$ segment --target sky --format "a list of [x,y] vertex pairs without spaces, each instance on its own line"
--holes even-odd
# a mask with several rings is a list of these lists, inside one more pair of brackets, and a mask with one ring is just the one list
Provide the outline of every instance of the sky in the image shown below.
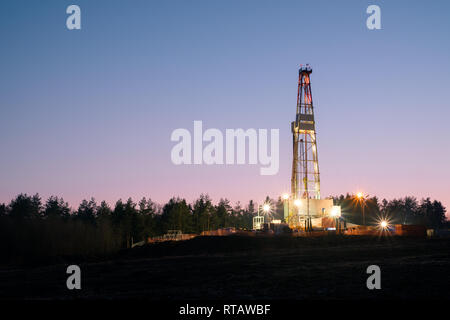
[[[61,196],[75,208],[82,199],[93,197],[113,204],[119,199],[147,197],[162,204],[177,195],[191,201],[206,192],[216,202],[221,198],[247,203],[250,198],[261,204],[266,195],[274,197],[289,191],[292,154],[290,123],[295,118],[298,72],[299,65],[309,63],[312,67],[311,83],[315,110],[322,197],[362,191],[370,195],[390,199],[409,195],[437,199],[449,208],[450,119],[450,2],[446,1],[221,1],[87,1],[81,0],[35,1],[3,0],[0,4],[0,202],[8,203],[18,193],[39,194],[45,199],[51,195]],[[277,175],[260,176],[259,165],[173,165],[170,152],[176,143],[170,140],[171,132],[180,127],[193,132],[193,120],[202,120],[204,129],[280,129],[280,168]],[[81,7],[81,30],[68,30],[66,9],[71,3]],[[366,9],[371,3],[381,7],[381,30],[368,30]]]

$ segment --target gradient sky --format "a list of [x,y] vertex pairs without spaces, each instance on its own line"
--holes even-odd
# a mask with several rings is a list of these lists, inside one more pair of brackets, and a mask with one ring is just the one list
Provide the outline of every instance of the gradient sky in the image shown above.
[[[20,192],[62,196],[75,208],[83,198],[94,197],[112,204],[118,199],[149,197],[161,203],[176,195],[191,201],[202,193],[207,193],[216,201],[222,197],[247,203],[250,198],[260,202],[267,195],[274,197],[289,189],[292,153],[290,123],[295,117],[298,65],[308,63],[313,66],[312,89],[315,108],[322,196],[361,191],[389,199],[409,195],[435,198],[450,206],[450,142],[450,2],[446,1],[236,1],[30,1],[2,0],[0,7],[0,202],[7,202]],[[175,143],[170,141],[171,132],[178,127],[193,130],[193,120],[202,120],[204,128],[280,128],[280,170],[276,176],[261,176],[257,166],[174,166],[169,154]],[[66,30],[66,7],[71,4],[80,5],[82,13],[82,31]],[[382,30],[369,31],[366,27],[366,9],[371,3],[381,6]]]

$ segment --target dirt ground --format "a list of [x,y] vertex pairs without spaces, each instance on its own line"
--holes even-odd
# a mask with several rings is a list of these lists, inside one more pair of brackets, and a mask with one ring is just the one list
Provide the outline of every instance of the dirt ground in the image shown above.
[[[151,299],[215,299],[422,299],[450,299],[450,239],[420,239],[391,237],[379,238],[355,237],[328,237],[313,239],[284,237],[276,238],[231,236],[227,237],[200,237],[187,241],[155,244],[124,251],[106,260],[76,261],[66,261],[58,264],[29,267],[0,267],[0,299],[116,299],[128,298]],[[66,285],[66,267],[74,263],[81,267],[81,290],[67,290]],[[381,267],[381,290],[368,290],[366,286],[366,267],[374,264]]]

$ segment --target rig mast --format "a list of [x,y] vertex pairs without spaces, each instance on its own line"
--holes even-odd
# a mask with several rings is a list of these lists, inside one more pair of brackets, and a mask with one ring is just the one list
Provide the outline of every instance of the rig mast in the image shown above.
[[312,98],[310,77],[312,70],[308,64],[304,66],[300,65],[298,83],[298,89],[296,113],[295,121],[291,122],[291,128],[293,136],[293,156],[291,186],[291,196],[285,195],[284,212],[284,220],[291,228],[299,230],[303,229],[306,232],[329,229],[340,230],[341,212],[340,206],[335,206],[332,199],[321,199],[320,192],[320,182],[315,124],[313,102]]
[[293,136],[293,156],[291,186],[291,195],[292,199],[308,199],[307,215],[309,216],[309,199],[320,199],[320,183],[316,136],[314,114],[310,80],[310,76],[312,72],[312,68],[307,64],[305,67],[301,65],[299,71],[296,119],[291,124],[291,128]]

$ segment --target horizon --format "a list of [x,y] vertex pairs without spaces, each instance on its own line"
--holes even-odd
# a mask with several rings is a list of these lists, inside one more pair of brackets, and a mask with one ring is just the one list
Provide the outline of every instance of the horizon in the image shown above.
[[[242,209],[247,208],[251,200],[255,205],[258,206],[265,204],[265,199],[269,198],[271,200],[276,201],[271,205],[275,205],[280,198],[282,202],[281,196],[273,197],[266,195],[262,201],[258,201],[254,199],[249,199],[243,202],[238,200],[234,202],[225,197],[217,199],[212,198],[208,193],[202,193],[195,198],[189,199],[179,196],[173,196],[162,202],[156,201],[150,197],[146,197],[146,196],[138,198],[128,197],[120,198],[111,202],[104,200],[92,197],[83,199],[76,205],[74,205],[58,195],[51,195],[46,198],[37,193],[41,200],[41,202],[44,207],[47,200],[51,197],[57,197],[67,203],[69,208],[73,213],[77,211],[80,204],[84,201],[89,201],[93,199],[98,207],[103,201],[112,209],[114,209],[116,203],[120,201],[124,203],[131,199],[137,206],[141,200],[145,198],[147,200],[162,208],[166,204],[172,199],[185,200],[187,205],[193,205],[203,195],[208,197],[213,205],[218,205],[222,200],[229,201],[230,206],[233,208],[239,203]],[[441,203],[443,202],[438,199],[434,199],[429,197],[419,198],[407,195],[399,198],[392,198],[390,199],[377,197],[376,195],[365,194],[368,200],[372,199],[376,197],[380,206],[383,200],[391,201],[403,199],[407,197],[411,197],[415,198],[419,205],[422,200],[428,199],[431,201],[437,201]],[[326,198],[333,198],[342,196],[346,197],[349,196],[353,198],[357,196],[355,193],[346,192],[341,194],[331,196]],[[14,199],[21,194],[19,194],[9,201],[4,203],[0,202],[0,206],[2,204],[8,206],[13,199]],[[29,196],[33,196],[37,194],[30,194],[22,193],[24,195]],[[448,217],[449,211],[446,210],[445,215]],[[447,209],[447,207],[443,207]]]

